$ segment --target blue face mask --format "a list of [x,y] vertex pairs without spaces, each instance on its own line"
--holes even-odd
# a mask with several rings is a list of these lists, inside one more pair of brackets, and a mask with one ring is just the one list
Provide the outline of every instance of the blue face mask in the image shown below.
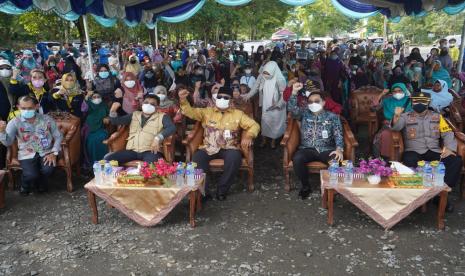
[[36,111],[34,110],[21,110],[21,117],[25,119],[30,119],[34,117],[36,113]]
[[99,77],[104,79],[109,77],[109,72],[107,71],[102,71],[100,72],[99,73]]

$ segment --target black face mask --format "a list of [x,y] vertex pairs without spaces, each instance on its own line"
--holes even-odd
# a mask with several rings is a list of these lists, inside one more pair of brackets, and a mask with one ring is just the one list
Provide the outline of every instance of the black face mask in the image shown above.
[[418,103],[416,105],[415,103],[412,107],[415,112],[420,113],[424,112],[427,108],[428,106],[426,104]]

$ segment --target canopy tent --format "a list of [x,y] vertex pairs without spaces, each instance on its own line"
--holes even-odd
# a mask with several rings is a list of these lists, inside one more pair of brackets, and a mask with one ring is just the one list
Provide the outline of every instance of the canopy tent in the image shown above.
[[282,29],[272,34],[271,40],[289,40],[296,39],[297,37],[297,35],[293,32],[286,29]]

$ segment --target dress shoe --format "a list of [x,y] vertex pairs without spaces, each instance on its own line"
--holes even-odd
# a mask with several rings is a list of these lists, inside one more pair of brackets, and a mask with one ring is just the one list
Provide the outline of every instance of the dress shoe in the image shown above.
[[222,194],[220,194],[216,196],[216,199],[219,201],[225,201],[226,199],[226,195]]
[[303,189],[299,192],[298,196],[303,200],[307,199],[312,192],[312,190],[310,189]]

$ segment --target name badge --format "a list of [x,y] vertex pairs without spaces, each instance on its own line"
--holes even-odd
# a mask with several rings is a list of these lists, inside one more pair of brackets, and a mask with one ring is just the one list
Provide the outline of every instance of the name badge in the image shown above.
[[329,137],[328,131],[327,130],[323,130],[322,133],[322,138],[324,139],[328,139]]
[[48,139],[46,138],[41,138],[40,141],[41,145],[43,149],[48,149],[50,147],[50,143]]
[[229,130],[224,130],[224,137],[225,139],[229,139],[232,138],[231,131]]

